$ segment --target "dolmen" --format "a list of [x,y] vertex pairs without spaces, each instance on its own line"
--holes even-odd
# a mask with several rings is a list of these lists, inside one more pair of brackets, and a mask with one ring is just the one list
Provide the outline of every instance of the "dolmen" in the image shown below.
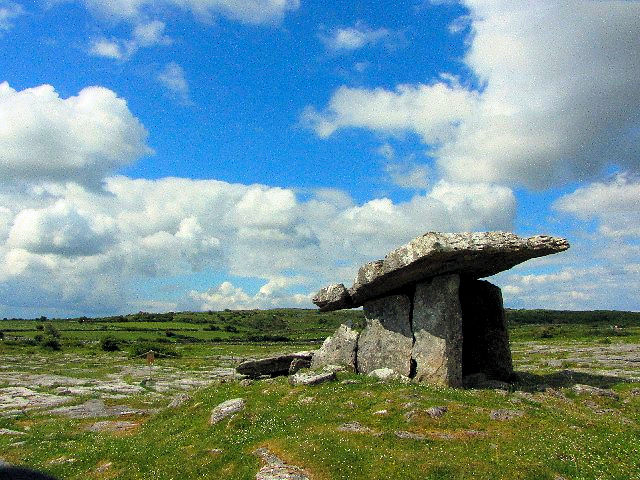
[[391,369],[397,374],[420,382],[457,387],[463,385],[463,379],[483,377],[489,380],[508,381],[513,377],[513,367],[500,287],[480,279],[508,269],[527,260],[568,250],[569,244],[566,239],[542,235],[525,238],[506,232],[452,233],[429,232],[390,252],[384,259],[365,264],[359,270],[352,287],[347,288],[342,284],[332,284],[320,290],[312,299],[322,312],[363,306],[366,325],[360,334],[344,324],[315,353],[312,360],[312,369],[329,365],[343,365],[355,372],[368,374],[382,368]]

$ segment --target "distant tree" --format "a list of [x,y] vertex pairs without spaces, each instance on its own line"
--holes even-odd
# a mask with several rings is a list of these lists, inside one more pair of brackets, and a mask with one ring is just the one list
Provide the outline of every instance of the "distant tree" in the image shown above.
[[44,330],[44,333],[52,337],[57,339],[60,338],[60,334],[58,330],[50,323],[46,323]]
[[38,334],[34,336],[34,340],[39,344],[43,342],[44,336],[40,334]]
[[0,331],[0,340],[3,340],[5,335],[3,331]]
[[53,337],[46,337],[42,343],[41,344],[43,347],[49,349],[57,351],[61,350],[61,344],[57,338]]
[[36,327],[36,329],[40,331],[44,330],[44,325],[42,324],[38,324]]

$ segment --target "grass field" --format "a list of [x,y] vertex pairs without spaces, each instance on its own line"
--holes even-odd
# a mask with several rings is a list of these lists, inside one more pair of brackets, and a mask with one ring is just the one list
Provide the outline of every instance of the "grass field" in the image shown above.
[[[108,319],[38,320],[0,320],[4,338],[0,343],[0,427],[15,433],[0,435],[0,459],[8,463],[32,466],[64,479],[108,478],[129,479],[254,479],[262,464],[254,450],[264,447],[288,463],[301,467],[311,479],[631,479],[640,478],[640,323],[629,317],[623,322],[598,321],[585,323],[544,321],[539,324],[511,323],[510,332],[514,362],[520,379],[507,390],[464,390],[394,382],[383,383],[368,377],[339,372],[338,381],[311,387],[291,387],[285,378],[241,383],[230,376],[239,359],[314,348],[343,321],[361,326],[362,312],[350,311],[322,314],[304,309],[245,312],[178,313],[169,317],[141,315]],[[32,401],[64,398],[64,406],[100,399],[108,407],[127,406],[132,412],[73,418],[52,412],[52,407],[10,406],[9,393],[20,387],[34,393]],[[222,401],[240,397],[246,399],[246,409],[215,425],[209,425],[210,411]],[[160,356],[152,368],[130,353],[142,343],[165,349],[176,356]],[[118,340],[120,351],[104,352],[99,341],[106,335]],[[122,429],[91,431],[98,422],[128,422]],[[185,390],[191,397],[178,408],[166,408],[170,400]],[[60,351],[46,346],[46,337],[59,334]],[[429,407],[446,406],[444,416],[431,416]],[[279,341],[251,341],[259,335]]]

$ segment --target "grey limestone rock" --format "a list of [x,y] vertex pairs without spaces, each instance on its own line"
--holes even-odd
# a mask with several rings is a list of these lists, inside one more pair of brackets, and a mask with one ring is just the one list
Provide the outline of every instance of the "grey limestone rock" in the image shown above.
[[289,383],[293,386],[298,386],[303,385],[308,386],[315,385],[326,382],[331,381],[335,381],[337,378],[335,372],[315,373],[299,372],[289,377]]
[[319,306],[320,310],[324,311],[325,309],[332,310],[347,308],[352,308],[352,302],[349,293],[344,284],[331,284],[317,292],[312,299],[313,303]]
[[62,415],[72,418],[91,418],[100,417],[117,416],[149,413],[145,410],[136,409],[124,406],[106,406],[103,400],[94,399],[87,401],[83,404],[65,407],[60,407],[52,410],[48,413]]
[[361,373],[368,373],[381,368],[390,368],[400,375],[409,376],[411,368],[411,352],[413,341],[410,322],[411,304],[408,295],[393,295],[368,302],[364,305],[364,313],[367,324],[366,328],[359,336],[357,350],[357,370]]
[[357,344],[359,333],[344,325],[340,325],[333,336],[327,338],[321,347],[315,353],[312,360],[311,367],[315,369],[324,367],[330,365],[345,365],[349,371],[356,371],[356,358]]
[[246,403],[244,399],[240,398],[235,398],[221,403],[212,410],[209,423],[212,425],[216,424],[222,420],[238,412],[242,411],[245,407]]
[[346,292],[333,285],[331,296],[327,287],[318,293],[317,298],[322,303],[315,303],[326,311],[361,306],[369,299],[380,297],[408,285],[414,284],[436,276],[455,273],[474,279],[489,276],[508,269],[527,260],[563,251],[569,248],[569,243],[565,239],[541,235],[528,238],[523,238],[511,233],[502,232],[448,233],[429,232],[390,252],[384,259],[369,263],[360,268],[352,287]]
[[460,280],[458,275],[445,275],[417,285],[414,297],[413,318],[413,334],[415,338],[411,355],[416,364],[414,380],[450,386],[460,386],[462,382],[462,315],[458,293],[458,289]]
[[253,453],[261,458],[265,464],[256,475],[256,480],[309,480],[308,476],[302,468],[297,466],[287,464],[277,456],[265,448],[260,448],[253,452]]
[[170,403],[169,402],[168,408],[178,408],[191,399],[190,395],[186,393],[178,393],[178,394],[174,396]]
[[264,375],[268,375],[272,377],[283,375],[288,375],[291,364],[294,359],[301,359],[311,361],[313,354],[309,352],[298,352],[296,353],[280,355],[256,360],[246,360],[236,367],[237,373],[253,378],[257,378]]
[[308,368],[311,367],[311,360],[306,358],[294,358],[291,363],[289,369],[289,375],[292,375],[296,373],[300,370],[304,368]]

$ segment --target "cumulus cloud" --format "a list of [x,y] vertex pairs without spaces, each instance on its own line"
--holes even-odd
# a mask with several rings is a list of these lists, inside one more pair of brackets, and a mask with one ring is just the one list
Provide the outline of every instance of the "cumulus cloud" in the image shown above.
[[385,167],[385,171],[389,176],[392,183],[402,188],[413,189],[426,189],[429,185],[430,170],[428,166],[424,165],[417,165],[411,162],[404,162],[402,163],[388,163]]
[[172,43],[172,39],[164,34],[166,26],[164,22],[157,20],[145,23],[141,23],[135,26],[132,33],[132,37],[128,40],[100,38],[92,41],[89,50],[91,55],[118,60],[124,60],[128,59],[132,56],[141,48],[146,48],[158,45],[167,45]]
[[158,75],[158,81],[172,94],[184,102],[189,102],[189,85],[185,75],[184,69],[178,64],[174,62],[170,62],[165,67]]
[[364,47],[368,45],[376,44],[390,37],[391,33],[388,29],[384,28],[374,29],[361,22],[357,22],[353,27],[339,28],[334,29],[330,32],[321,34],[320,37],[327,49],[337,52],[353,51]]
[[0,3],[0,33],[10,30],[13,26],[13,20],[25,13],[23,7],[19,4],[14,2],[2,0]]
[[113,19],[138,20],[146,13],[163,8],[170,7],[185,9],[193,13],[196,17],[207,20],[217,15],[222,15],[241,22],[252,24],[260,24],[277,22],[281,20],[287,12],[299,9],[300,0],[162,0],[158,1],[146,0],[114,0],[110,1],[98,0],[82,0],[87,7],[99,14]]
[[640,1],[538,1],[533,9],[529,3],[465,0],[470,24],[469,48],[464,58],[465,63],[476,76],[481,87],[477,90],[451,82],[437,82],[424,85],[401,85],[394,90],[339,88],[333,95],[327,107],[319,112],[310,108],[303,116],[319,136],[325,138],[342,128],[354,127],[392,133],[399,130],[416,132],[420,135],[446,177],[458,181],[506,182],[510,184],[542,188],[572,179],[585,179],[595,176],[611,165],[637,169],[640,150],[640,59],[636,52],[640,49]]
[[64,99],[59,96],[52,86],[44,85],[16,92],[5,82],[0,84],[0,140],[0,182],[6,183],[18,179],[29,181],[54,180],[96,184],[110,171],[134,161],[151,151],[146,144],[147,132],[142,124],[129,110],[126,102],[112,91],[101,87],[89,87],[82,90],[78,95]]
[[470,186],[439,182],[431,190],[399,204],[383,197],[357,205],[344,191],[320,190],[304,201],[291,189],[254,185],[230,184],[222,181],[169,178],[158,180],[134,180],[124,177],[109,177],[103,191],[88,189],[77,184],[54,184],[0,193],[0,304],[21,308],[19,289],[25,289],[43,310],[111,313],[133,310],[143,301],[167,301],[162,298],[138,299],[134,287],[149,279],[168,279],[183,275],[228,275],[263,282],[256,292],[227,285],[202,292],[183,287],[183,301],[196,308],[243,308],[310,305],[309,294],[329,281],[352,281],[360,264],[385,254],[388,250],[428,230],[463,230],[510,229],[515,211],[515,200],[510,189],[488,185]]
[[583,221],[597,221],[599,225],[598,232],[608,237],[625,237],[640,238],[640,180],[631,178],[627,175],[621,174],[607,182],[598,182],[590,184],[560,198],[554,204],[554,208],[559,211],[570,214]]

